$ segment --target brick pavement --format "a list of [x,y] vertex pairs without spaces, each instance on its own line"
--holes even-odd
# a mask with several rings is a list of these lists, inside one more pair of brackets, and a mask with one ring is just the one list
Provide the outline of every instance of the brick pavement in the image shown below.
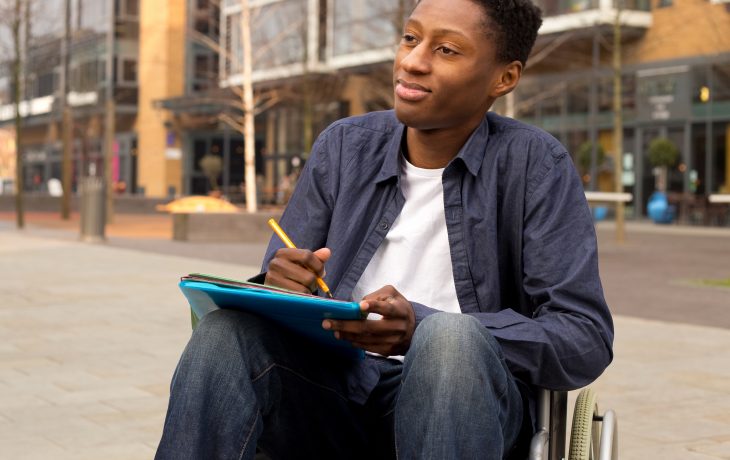
[[[189,246],[185,258],[178,255],[181,247],[137,233],[136,237],[112,238],[107,245],[83,245],[67,230],[38,226],[23,232],[16,232],[8,221],[0,221],[0,393],[0,459],[151,459],[160,434],[170,377],[190,330],[185,302],[174,283],[179,275],[193,271],[203,271],[241,278],[257,272],[257,263],[235,264],[205,260],[215,253],[231,252],[227,245]],[[623,246],[613,245],[611,229],[599,225],[599,243],[602,254],[602,274],[609,301],[616,312],[616,360],[596,384],[602,404],[619,412],[621,459],[730,459],[730,328],[722,322],[729,316],[725,310],[716,323],[725,327],[707,327],[711,316],[730,306],[730,290],[718,288],[701,288],[688,281],[700,277],[730,277],[727,254],[730,235],[691,228],[678,233],[634,225],[629,227],[629,242]],[[259,259],[263,246],[241,248],[253,260]],[[648,270],[668,273],[649,276],[641,275]],[[702,302],[684,303],[686,299],[702,298]]]

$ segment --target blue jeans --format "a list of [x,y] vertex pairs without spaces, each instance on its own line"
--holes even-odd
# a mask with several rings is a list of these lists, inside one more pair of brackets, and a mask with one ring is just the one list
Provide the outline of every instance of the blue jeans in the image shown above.
[[[156,459],[254,459],[257,447],[274,459],[375,459],[388,458],[411,459],[502,459],[515,443],[523,423],[523,404],[519,390],[505,363],[498,343],[478,321],[466,315],[439,312],[424,319],[416,330],[404,363],[370,356],[362,362],[339,358],[266,320],[249,314],[230,310],[219,310],[206,315],[199,324],[183,354],[172,381],[169,407]],[[374,388],[358,388],[361,377],[373,371],[378,373]],[[367,398],[359,397],[364,390]]]

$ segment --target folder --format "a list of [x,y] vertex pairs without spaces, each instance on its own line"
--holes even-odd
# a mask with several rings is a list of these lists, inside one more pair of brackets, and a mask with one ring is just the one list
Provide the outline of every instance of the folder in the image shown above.
[[327,318],[336,319],[364,319],[358,302],[330,299],[250,282],[224,278],[203,274],[195,273],[181,278],[179,286],[188,301],[193,312],[197,318],[201,318],[210,311],[220,308],[227,309],[238,309],[263,316],[322,345],[329,347],[335,352],[360,359],[364,358],[364,351],[354,347],[349,342],[335,338],[333,332],[322,329],[322,321]]

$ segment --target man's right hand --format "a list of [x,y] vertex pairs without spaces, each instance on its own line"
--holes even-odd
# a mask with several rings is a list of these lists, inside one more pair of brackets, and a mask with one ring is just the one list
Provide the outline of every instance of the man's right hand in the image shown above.
[[274,286],[298,292],[311,293],[317,289],[316,277],[324,277],[325,270],[324,263],[332,256],[329,248],[322,248],[313,252],[305,249],[280,248],[269,263],[264,284]]

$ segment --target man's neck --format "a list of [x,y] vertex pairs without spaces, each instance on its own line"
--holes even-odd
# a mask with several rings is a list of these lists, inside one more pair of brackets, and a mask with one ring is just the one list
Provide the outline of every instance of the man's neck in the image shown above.
[[407,129],[405,145],[408,159],[410,163],[417,167],[427,169],[434,169],[443,168],[456,156],[471,134],[472,130],[420,130],[409,127]]

